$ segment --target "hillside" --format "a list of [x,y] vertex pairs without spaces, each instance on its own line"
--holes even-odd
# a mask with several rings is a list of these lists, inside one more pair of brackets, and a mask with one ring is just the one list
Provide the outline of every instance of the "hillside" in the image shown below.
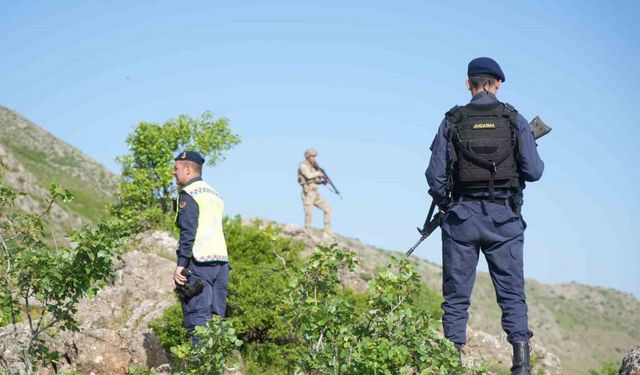
[[37,211],[47,195],[47,190],[51,182],[55,181],[70,190],[77,198],[64,208],[59,206],[54,207],[52,225],[58,232],[77,227],[82,224],[94,221],[104,213],[105,204],[110,201],[117,185],[117,177],[101,165],[97,163],[81,152],[20,115],[0,105],[0,157],[3,161],[6,171],[5,180],[7,184],[27,194],[18,201],[19,208],[32,212]]
[[[597,368],[604,362],[619,362],[623,355],[634,345],[640,344],[640,301],[630,294],[610,289],[573,283],[556,285],[543,284],[534,280],[527,280],[526,288],[528,301],[530,308],[530,325],[538,340],[560,357],[563,367],[568,374],[586,373],[588,369]],[[500,311],[496,304],[490,277],[486,274],[479,274],[478,282],[474,291],[474,300],[476,304],[472,309],[471,323],[474,327],[493,334],[502,334],[499,322]]]
[[[148,323],[157,318],[174,300],[168,283],[159,283],[157,278],[142,275],[168,275],[175,265],[174,252],[176,241],[169,232],[147,232],[140,235],[126,247],[130,250],[119,265],[118,276],[114,284],[99,292],[95,298],[83,301],[77,314],[83,326],[79,333],[64,334],[64,346],[60,348],[72,364],[87,372],[118,374],[124,374],[131,365],[144,365],[166,369],[168,358],[159,346],[158,340],[148,328]],[[552,375],[557,374],[583,374],[607,361],[619,363],[624,355],[634,344],[615,352],[616,344],[635,340],[638,318],[628,312],[638,308],[638,301],[623,293],[573,284],[552,286],[529,281],[532,325],[536,334],[532,342],[535,359],[535,373]],[[478,278],[477,291],[474,300],[479,307],[472,311],[472,322],[469,331],[469,349],[464,352],[463,359],[466,363],[490,363],[491,374],[503,374],[510,365],[510,349],[501,331],[491,332],[500,321],[492,307],[493,299],[483,295],[485,288],[490,287],[487,275],[483,274]],[[366,245],[354,239],[340,237],[338,241],[341,247],[354,251],[361,262],[354,275],[349,277],[342,276],[343,285],[362,291],[374,272],[385,267],[392,256],[399,254]],[[440,271],[439,266],[415,257],[415,263],[427,284],[436,289]],[[283,236],[298,240],[302,239],[302,228],[292,225],[282,226]],[[606,318],[608,314],[627,317],[626,325],[617,324],[615,320]],[[12,332],[0,329],[0,338],[7,338]],[[606,328],[608,332],[598,339],[594,336]],[[613,355],[606,351],[609,343],[614,350]],[[310,245],[306,254],[314,250]],[[622,309],[621,302],[629,304]]]
[[[559,357],[564,374],[584,374],[606,362],[619,362],[626,351],[640,342],[640,301],[632,295],[609,289],[575,284],[550,285],[527,279],[527,292],[530,309],[530,325],[535,334],[534,344],[538,346],[538,353],[551,353],[543,361],[549,360],[549,366],[553,366],[555,356]],[[96,220],[104,211],[104,205],[112,199],[118,178],[84,154],[16,113],[0,106],[0,156],[6,168],[5,182],[28,194],[19,200],[19,208],[28,211],[37,211],[44,199],[49,183],[55,180],[70,189],[78,198],[68,206],[54,207],[51,225],[57,231],[65,231]],[[500,315],[489,276],[479,271],[474,290],[470,324],[475,347],[471,347],[468,358],[497,361],[504,367],[509,360],[509,350],[500,325]],[[358,240],[339,236],[339,241],[343,246],[356,252],[361,261],[356,274],[345,281],[348,286],[362,290],[375,271],[386,266],[391,256],[403,256],[398,253],[366,245]],[[424,280],[435,291],[440,291],[441,267],[424,260],[413,258]],[[302,240],[300,228],[292,225],[282,226],[283,235]],[[164,306],[171,293],[168,289],[161,299],[149,296],[149,306]],[[174,244],[164,245],[164,261],[173,256]],[[113,326],[126,323],[129,318],[125,315],[113,321]],[[135,310],[137,301],[130,301],[130,306],[120,306],[124,311]],[[136,325],[141,330],[131,334],[148,333],[148,328]],[[169,261],[160,268],[171,269]],[[160,312],[154,308],[153,318]],[[484,358],[483,352],[492,351]]]

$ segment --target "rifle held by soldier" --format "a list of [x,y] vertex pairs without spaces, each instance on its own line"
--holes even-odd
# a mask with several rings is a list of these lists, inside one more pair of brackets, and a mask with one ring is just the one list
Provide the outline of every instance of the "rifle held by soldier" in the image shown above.
[[316,169],[320,171],[323,175],[324,176],[325,184],[328,183],[330,186],[329,190],[336,194],[341,198],[339,199],[343,199],[343,198],[340,194],[340,193],[334,184],[331,179],[325,171],[325,170],[318,165],[317,162],[313,162]]
[[[441,211],[437,212],[432,219],[432,215],[436,205],[436,201],[432,201],[430,209],[422,228],[417,228],[417,229],[421,236],[419,240],[406,252],[406,256],[410,256],[413,252],[435,229],[439,227],[443,216],[445,212]],[[529,124],[531,128],[533,135],[536,140],[548,134],[553,129],[548,126],[537,116]]]

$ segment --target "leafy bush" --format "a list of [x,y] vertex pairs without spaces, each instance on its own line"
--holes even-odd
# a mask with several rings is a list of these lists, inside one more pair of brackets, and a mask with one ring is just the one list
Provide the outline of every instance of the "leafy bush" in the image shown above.
[[[227,314],[239,337],[243,342],[243,357],[250,367],[255,368],[255,373],[261,373],[267,368],[287,368],[290,347],[282,344],[294,328],[275,307],[281,305],[282,295],[286,290],[288,282],[287,267],[299,267],[301,261],[298,255],[304,245],[277,236],[279,229],[272,226],[262,227],[261,221],[255,221],[249,225],[244,225],[240,216],[233,218],[225,218],[223,222],[226,241],[232,259],[231,266]],[[160,319],[152,324],[152,328],[160,340],[163,347],[168,350],[172,347],[186,343],[188,335],[182,326],[182,315],[180,304],[176,303],[173,307],[167,310]]]
[[420,288],[418,273],[407,260],[394,260],[387,270],[380,272],[370,281],[367,295],[368,305],[366,311],[360,311],[338,294],[339,287],[338,270],[344,267],[352,271],[356,263],[352,254],[335,247],[320,247],[307,261],[304,266],[291,282],[290,302],[293,307],[291,319],[297,322],[301,332],[299,337],[306,349],[303,356],[298,360],[298,366],[302,371],[321,374],[341,373],[346,374],[447,374],[463,372],[453,345],[447,340],[438,336],[439,323],[417,310],[411,304]]
[[175,360],[174,367],[174,374],[204,374],[219,375],[225,370],[224,365],[225,361],[242,342],[237,339],[234,329],[229,321],[224,320],[215,315],[206,326],[196,326],[195,333],[200,340],[200,345],[189,342],[170,348]]
[[298,255],[304,245],[277,236],[280,230],[268,224],[265,228],[259,220],[245,226],[240,217],[224,220],[224,230],[228,248],[232,258],[232,270],[230,275],[228,307],[227,313],[237,331],[238,337],[244,341],[243,352],[247,356],[246,360],[256,363],[260,373],[268,368],[288,368],[292,349],[290,345],[284,345],[294,328],[278,309],[282,302],[282,295],[286,292],[289,276],[286,269],[300,267],[301,261]]
[[[390,374],[452,374],[464,372],[453,345],[439,335],[440,325],[416,301],[423,298],[425,292],[414,267],[406,260],[394,260],[389,267],[380,271],[370,280],[368,293],[359,293],[341,286],[339,272],[352,272],[357,262],[353,253],[334,247],[320,247],[302,263],[298,254],[301,245],[278,237],[274,227],[261,228],[259,221],[245,227],[238,216],[233,219],[225,219],[225,233],[233,260],[226,322],[231,323],[242,342],[240,349],[246,374]],[[175,307],[153,326],[164,346],[173,345],[172,353],[176,354],[176,345],[182,348],[180,352],[183,358],[188,350],[184,331],[180,332],[181,318],[179,307]],[[220,355],[214,347],[207,355]]]
[[2,323],[12,323],[15,331],[25,317],[29,336],[28,341],[18,343],[23,350],[22,360],[28,374],[42,365],[58,361],[60,355],[49,348],[47,333],[54,329],[77,331],[78,325],[74,317],[79,301],[87,295],[91,296],[113,276],[113,263],[120,247],[120,236],[123,232],[121,222],[114,220],[101,221],[95,229],[88,226],[69,234],[74,246],[50,246],[46,240],[44,219],[56,202],[69,202],[73,197],[69,191],[55,184],[51,185],[44,209],[38,214],[25,214],[11,209],[20,193],[0,182],[0,267],[3,271],[3,281],[0,285],[0,302],[2,307]]
[[620,365],[614,362],[609,362],[604,364],[598,369],[593,369],[589,371],[589,375],[616,375],[618,374]]
[[165,310],[161,316],[150,324],[150,327],[158,339],[160,344],[165,350],[170,351],[171,347],[177,346],[187,342],[189,338],[189,334],[183,325],[183,315],[180,303],[178,302]]
[[440,321],[443,315],[443,311],[441,305],[444,300],[441,293],[435,291],[429,287],[425,283],[421,283],[416,295],[415,299],[413,303],[418,310],[426,312],[429,317]]

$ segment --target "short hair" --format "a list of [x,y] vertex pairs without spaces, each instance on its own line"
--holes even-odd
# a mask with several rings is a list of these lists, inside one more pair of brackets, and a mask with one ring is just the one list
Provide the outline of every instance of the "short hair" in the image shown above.
[[477,90],[477,89],[481,89],[486,90],[486,86],[492,86],[496,84],[497,80],[497,79],[493,77],[483,76],[473,76],[468,78],[472,87]]
[[186,163],[187,163],[188,166],[194,170],[194,172],[200,175],[202,174],[202,165],[197,163],[193,161],[187,160],[182,161]]

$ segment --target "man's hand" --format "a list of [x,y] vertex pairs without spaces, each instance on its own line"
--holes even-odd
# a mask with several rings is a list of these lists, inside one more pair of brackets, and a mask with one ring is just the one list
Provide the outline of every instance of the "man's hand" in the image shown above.
[[184,267],[178,266],[174,272],[173,275],[173,283],[175,288],[178,285],[183,285],[187,282],[187,278],[181,274]]
[[449,197],[442,197],[436,201],[437,206],[440,211],[445,212],[448,210],[452,203],[453,203],[451,198]]

